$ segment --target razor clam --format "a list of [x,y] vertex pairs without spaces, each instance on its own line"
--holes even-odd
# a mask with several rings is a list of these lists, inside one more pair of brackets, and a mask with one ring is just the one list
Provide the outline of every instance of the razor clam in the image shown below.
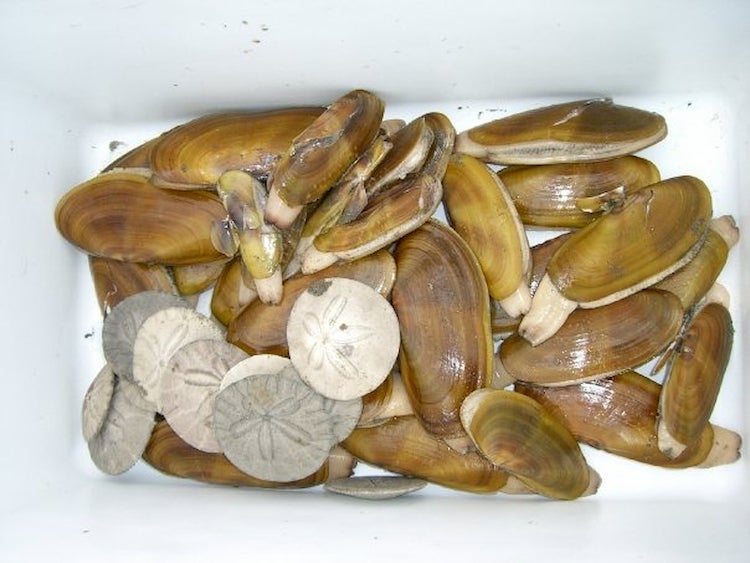
[[681,300],[683,308],[687,311],[697,304],[714,284],[725,264],[730,250],[739,240],[739,231],[732,216],[725,215],[711,220],[705,241],[694,258],[681,268],[653,286],[673,293]]
[[345,477],[351,475],[354,463],[349,455],[347,462],[337,448],[333,449],[321,467],[301,479],[283,483],[264,480],[253,477],[243,472],[233,465],[223,454],[204,452],[191,446],[180,438],[164,419],[157,423],[143,454],[143,460],[159,471],[172,476],[221,485],[268,488],[305,488],[319,485],[331,478]]
[[369,197],[372,197],[384,189],[390,184],[404,179],[408,174],[413,173],[420,169],[423,165],[434,139],[433,129],[427,124],[424,115],[412,121],[390,137],[392,148],[384,158],[371,173],[365,184],[365,189]]
[[456,150],[496,164],[546,164],[562,162],[582,162],[607,159],[630,154],[654,144],[664,138],[667,133],[666,122],[661,115],[636,108],[616,104],[609,98],[596,98],[551,105],[511,115],[473,128],[463,132],[457,137]]
[[375,389],[362,397],[363,409],[357,428],[362,428],[376,426],[396,416],[403,416],[414,415],[414,411],[400,375],[395,368],[384,381]]
[[344,277],[358,280],[369,285],[384,296],[389,294],[395,280],[396,270],[394,259],[386,250],[382,250],[361,259],[335,265],[310,275],[298,275],[288,279],[284,285],[284,294],[279,304],[273,307],[260,301],[251,302],[228,323],[227,340],[251,353],[271,353],[284,355],[288,353],[286,330],[288,318],[295,300],[315,282],[328,277]]
[[593,308],[621,299],[662,279],[680,268],[695,256],[705,239],[712,210],[711,195],[705,184],[696,177],[682,176],[663,181],[640,190],[591,224],[572,234],[553,256],[532,300],[531,308],[519,326],[519,333],[535,346],[552,336],[576,307]]
[[527,312],[531,302],[531,297],[528,286],[531,267],[529,243],[515,207],[508,192],[499,178],[487,165],[471,156],[456,153],[451,156],[443,181],[443,202],[449,223],[467,243],[477,257],[488,287],[490,297],[498,302],[510,317],[519,317]]
[[176,192],[160,189],[150,185],[148,175],[141,172],[113,171],[95,177],[73,188],[60,199],[55,210],[55,219],[58,230],[70,242],[89,254],[131,262],[173,265],[211,262],[222,257],[211,244],[211,224],[225,215],[224,207],[216,196],[206,191]]
[[254,282],[255,289],[261,301],[276,304],[282,299],[282,235],[276,227],[267,223],[264,218],[264,212],[267,202],[265,187],[261,182],[249,174],[238,170],[232,170],[222,174],[217,183],[217,191],[227,212],[230,230],[236,233],[236,238],[243,263]]
[[383,159],[390,152],[392,144],[382,135],[378,135],[368,149],[357,159],[338,181],[325,195],[317,206],[310,213],[303,227],[299,241],[295,249],[295,258],[301,267],[303,256],[313,243],[314,238],[339,223],[347,223],[355,219],[366,205],[368,197],[364,185],[371,172]]
[[652,289],[645,289],[621,300],[593,309],[580,309],[573,311],[559,330],[544,342],[534,346],[517,333],[504,340],[496,352],[504,367],[514,379],[542,385],[566,385],[613,375],[641,365],[656,357],[677,338],[683,323],[683,310],[678,299],[669,292]]
[[[530,248],[531,260],[531,269],[529,283],[529,293],[533,296],[541,280],[546,272],[547,264],[556,251],[567,239],[571,233],[564,233],[538,244]],[[508,335],[516,330],[519,324],[521,319],[516,317],[510,317],[497,300],[490,298],[492,331],[494,336],[504,335]]]
[[493,371],[493,345],[491,335],[487,287],[477,260],[468,246],[455,231],[433,219],[400,240],[395,251],[397,275],[392,294],[392,301],[401,329],[401,353],[399,362],[402,379],[416,413],[426,430],[449,442],[452,447],[463,449],[471,445],[457,415],[462,401],[473,391],[489,384]]
[[654,381],[633,371],[629,371],[612,377],[561,387],[546,387],[517,382],[515,390],[536,400],[558,419],[563,421],[578,441],[614,454],[648,464],[675,468],[697,466],[706,467],[731,463],[738,459],[740,440],[736,433],[710,424],[704,427],[699,440],[690,446],[677,458],[672,459],[663,454],[657,446],[656,421],[661,386]]
[[166,267],[159,265],[153,265],[134,263],[93,256],[89,256],[89,267],[97,298],[102,313],[106,313],[126,298],[141,292],[152,290],[168,293],[177,294],[178,290]]
[[102,173],[118,169],[150,169],[151,161],[151,151],[160,138],[156,137],[145,142],[137,146],[115,160],[102,170]]
[[422,116],[435,137],[422,169],[369,200],[366,207],[357,218],[349,223],[337,225],[314,239],[313,247],[306,250],[301,268],[304,273],[312,273],[328,266],[339,260],[352,260],[386,247],[407,233],[417,228],[432,216],[440,203],[442,196],[442,180],[454,145],[455,131],[449,119],[442,114],[433,112]]
[[461,454],[452,449],[443,441],[425,430],[415,416],[399,416],[373,427],[355,429],[341,445],[356,458],[366,463],[380,467],[392,472],[420,478],[446,487],[474,493],[494,493],[502,490],[508,484],[508,474],[497,468],[477,452],[472,451]]
[[211,297],[211,312],[217,320],[226,326],[251,302],[256,299],[257,293],[253,280],[245,271],[241,258],[237,256],[226,264],[215,284]]
[[711,416],[730,357],[734,332],[730,312],[720,303],[707,303],[693,316],[686,329],[681,335],[670,358],[660,395],[657,420],[657,433],[659,449],[670,458],[676,458],[688,447],[698,441]]
[[461,405],[461,419],[464,427],[479,451],[494,465],[514,475],[537,493],[554,498],[569,500],[580,497],[588,488],[591,477],[588,466],[575,438],[562,423],[543,408],[537,401],[518,393],[500,389],[479,389],[470,394]]
[[521,166],[512,166],[502,169],[497,173],[510,195],[524,225],[552,228],[579,228],[589,224],[617,201],[645,186],[660,181],[660,175],[656,165],[645,159],[630,155],[603,161]]
[[195,295],[201,293],[214,285],[223,271],[229,260],[227,257],[216,261],[202,264],[191,264],[179,266],[171,267],[174,283],[180,295]]
[[320,198],[372,142],[378,133],[385,105],[376,95],[363,90],[354,90],[334,101],[314,122],[291,141],[290,145],[281,157],[269,181],[269,196],[265,219],[283,229],[291,225],[303,206]]
[[307,127],[323,112],[323,108],[311,107],[302,107],[258,112],[235,112],[211,114],[194,119],[167,132],[158,139],[151,152],[150,165],[154,172],[153,183],[161,187],[176,189],[210,188],[215,185],[222,173],[228,170],[244,170],[258,177],[267,177],[280,157],[297,135]]

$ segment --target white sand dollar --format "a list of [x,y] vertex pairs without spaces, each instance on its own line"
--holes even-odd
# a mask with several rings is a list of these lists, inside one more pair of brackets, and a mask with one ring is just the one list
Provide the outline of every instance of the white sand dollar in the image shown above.
[[94,379],[90,385],[84,397],[82,408],[82,428],[83,436],[86,442],[90,441],[96,433],[100,430],[106,419],[114,391],[115,380],[115,376],[110,364],[106,364]]
[[273,374],[278,373],[291,365],[291,361],[286,357],[270,354],[259,354],[248,357],[235,365],[226,373],[220,384],[220,391],[233,383],[248,376],[263,374]]
[[256,478],[279,482],[287,482],[300,479],[314,472],[325,462],[331,449],[337,443],[332,428],[331,416],[324,407],[325,398],[303,383],[291,367],[279,373],[254,375],[240,379],[219,392],[215,400],[214,421],[214,431],[225,456],[240,470]]
[[104,319],[102,329],[102,345],[105,358],[117,375],[133,380],[133,347],[138,331],[145,320],[157,311],[170,307],[189,307],[187,301],[179,296],[164,292],[154,290],[141,292],[130,296],[124,299],[114,307]]
[[398,320],[389,302],[376,291],[363,283],[346,278],[326,278],[314,283],[298,297],[291,311],[287,327],[290,359],[304,381],[320,393],[333,399],[346,400],[362,396],[373,390],[385,380],[394,365],[399,350],[400,338]]
[[202,451],[212,453],[220,453],[221,449],[215,437],[213,429],[213,404],[221,382],[228,370],[249,356],[243,350],[225,341],[212,339],[194,341],[183,346],[172,355],[163,374],[161,384],[161,397],[162,413],[171,427],[185,442]]
[[161,381],[167,365],[173,354],[183,346],[193,341],[207,339],[224,340],[223,331],[215,322],[194,310],[180,307],[171,307],[157,312],[144,321],[139,330],[133,346],[133,379],[143,390],[147,399],[154,403],[158,412],[162,412],[161,395]]
[[155,411],[150,402],[146,400],[137,385],[124,378],[116,377],[112,398],[104,422],[99,430],[88,442],[88,446],[91,458],[96,466],[102,471],[111,475],[121,474],[131,468],[141,456],[150,438],[155,422]]

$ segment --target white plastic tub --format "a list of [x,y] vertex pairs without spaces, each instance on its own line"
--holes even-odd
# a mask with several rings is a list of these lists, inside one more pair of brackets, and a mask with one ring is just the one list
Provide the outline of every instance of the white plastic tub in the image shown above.
[[221,488],[164,477],[142,464],[116,479],[101,475],[89,460],[79,429],[80,398],[103,361],[99,347],[100,322],[84,257],[58,236],[51,215],[57,199],[71,186],[89,177],[119,152],[110,152],[110,141],[123,141],[121,151],[179,122],[212,110],[326,103],[353,87],[372,89],[388,103],[388,116],[410,118],[430,109],[446,112],[458,129],[543,103],[602,95],[665,114],[671,130],[666,140],[643,153],[659,165],[664,177],[693,173],[712,189],[716,214],[733,213],[744,234],[721,279],[731,292],[736,345],[713,421],[748,435],[750,396],[745,380],[749,334],[750,143],[750,4],[741,1],[657,2],[653,0],[540,2],[466,1],[449,4],[432,1],[355,3],[338,0],[299,2],[230,1],[218,6],[204,2],[123,0],[109,2],[4,0],[0,5],[0,166],[4,179],[2,218],[4,316],[0,472],[0,557],[1,561],[60,560],[94,561],[173,560],[335,561],[406,560],[456,561],[482,556],[490,560],[741,561],[750,555],[750,478],[746,461],[710,470],[673,471],[640,465],[586,449],[588,460],[605,479],[597,496],[571,502],[462,494],[431,486],[414,496],[384,503],[357,501],[313,490],[285,492]]

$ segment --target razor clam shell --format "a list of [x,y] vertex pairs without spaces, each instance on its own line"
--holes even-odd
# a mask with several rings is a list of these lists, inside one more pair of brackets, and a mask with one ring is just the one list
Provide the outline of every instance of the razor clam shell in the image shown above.
[[179,437],[164,419],[157,423],[143,454],[144,461],[159,471],[168,475],[208,483],[238,487],[279,488],[278,489],[306,488],[316,486],[326,481],[329,476],[330,460],[325,461],[317,470],[297,480],[286,482],[276,482],[255,478],[243,472],[231,463],[224,454],[203,452],[191,446]]
[[607,200],[613,197],[621,199],[645,186],[660,181],[659,171],[653,163],[643,158],[630,155],[604,161],[577,163],[568,163],[530,166],[511,166],[500,170],[497,174],[507,189],[517,209],[521,220],[525,225],[549,228],[580,228],[590,223],[602,214],[604,209],[597,212],[586,212],[577,205],[580,198],[596,198],[606,205],[615,205]]
[[705,427],[707,426],[720,390],[724,374],[731,354],[734,332],[731,315],[723,305],[716,303],[708,303],[695,314],[678,341],[668,365],[660,396],[657,421],[657,433],[660,449],[670,458],[678,457],[685,448],[698,441]]
[[175,294],[179,293],[175,283],[169,273],[167,267],[155,264],[151,265],[126,262],[104,258],[89,256],[89,268],[101,312],[105,314],[127,297],[146,291],[157,291]]
[[399,320],[402,338],[399,365],[404,384],[420,421],[430,433],[449,439],[466,437],[458,415],[461,402],[474,390],[490,383],[493,371],[493,346],[491,336],[487,287],[477,261],[467,244],[449,227],[431,220],[424,225],[400,240],[395,251],[397,275],[392,294],[392,302]]
[[214,248],[211,239],[212,222],[223,218],[226,213],[217,196],[206,191],[178,192],[156,188],[150,184],[148,176],[141,173],[125,171],[112,171],[95,177],[71,189],[59,201],[55,210],[55,219],[58,230],[70,242],[88,254],[130,262],[172,265],[208,262],[221,258],[221,254]]
[[667,124],[661,115],[636,108],[615,104],[609,97],[568,102],[537,108],[512,115],[475,127],[461,133],[456,140],[456,150],[496,164],[522,164],[535,165],[562,162],[581,162],[607,159],[632,153],[654,144],[667,136]]
[[244,170],[259,177],[267,177],[282,153],[287,149],[293,138],[308,126],[323,112],[323,108],[313,107],[301,107],[260,112],[232,112],[211,114],[202,116],[176,127],[162,135],[153,147],[150,162],[154,175],[154,182],[162,186],[180,189],[189,189],[211,187],[217,182],[220,175],[227,170]]
[[669,346],[678,336],[682,326],[684,313],[679,301],[675,296],[665,291],[646,289],[613,303],[593,309],[580,309],[573,311],[559,330],[547,340],[534,346],[517,333],[504,340],[497,353],[505,368],[514,379],[542,385],[567,385],[604,377],[635,368],[653,359]]

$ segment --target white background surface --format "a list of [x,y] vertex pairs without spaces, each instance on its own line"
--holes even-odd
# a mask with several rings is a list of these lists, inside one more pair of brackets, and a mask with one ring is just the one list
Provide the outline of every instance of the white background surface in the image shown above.
[[[599,95],[664,113],[671,131],[665,141],[643,153],[660,167],[663,177],[693,173],[713,190],[715,214],[733,213],[745,235],[750,232],[750,94],[750,4],[743,2],[570,1],[566,2],[397,2],[223,2],[219,8],[200,2],[155,1],[55,2],[2,0],[0,8],[0,164],[5,180],[0,226],[4,251],[2,347],[3,356],[0,469],[0,561],[63,559],[99,561],[232,559],[322,561],[420,558],[440,562],[479,555],[512,561],[538,560],[743,561],[750,557],[748,463],[709,470],[670,471],[634,464],[586,449],[587,459],[604,477],[599,495],[571,503],[461,494],[431,486],[415,496],[381,504],[334,497],[317,490],[284,493],[220,488],[161,477],[142,465],[118,479],[100,475],[88,460],[79,427],[80,400],[100,365],[99,321],[84,258],[57,235],[51,216],[58,197],[113,158],[108,143],[118,139],[130,147],[178,122],[212,110],[326,103],[353,87],[370,88],[386,100],[388,116],[408,119],[428,110],[445,111],[460,129],[542,103]],[[749,248],[746,236],[733,252],[722,280],[730,288],[736,332],[735,349],[714,420],[748,435],[747,349]]]

